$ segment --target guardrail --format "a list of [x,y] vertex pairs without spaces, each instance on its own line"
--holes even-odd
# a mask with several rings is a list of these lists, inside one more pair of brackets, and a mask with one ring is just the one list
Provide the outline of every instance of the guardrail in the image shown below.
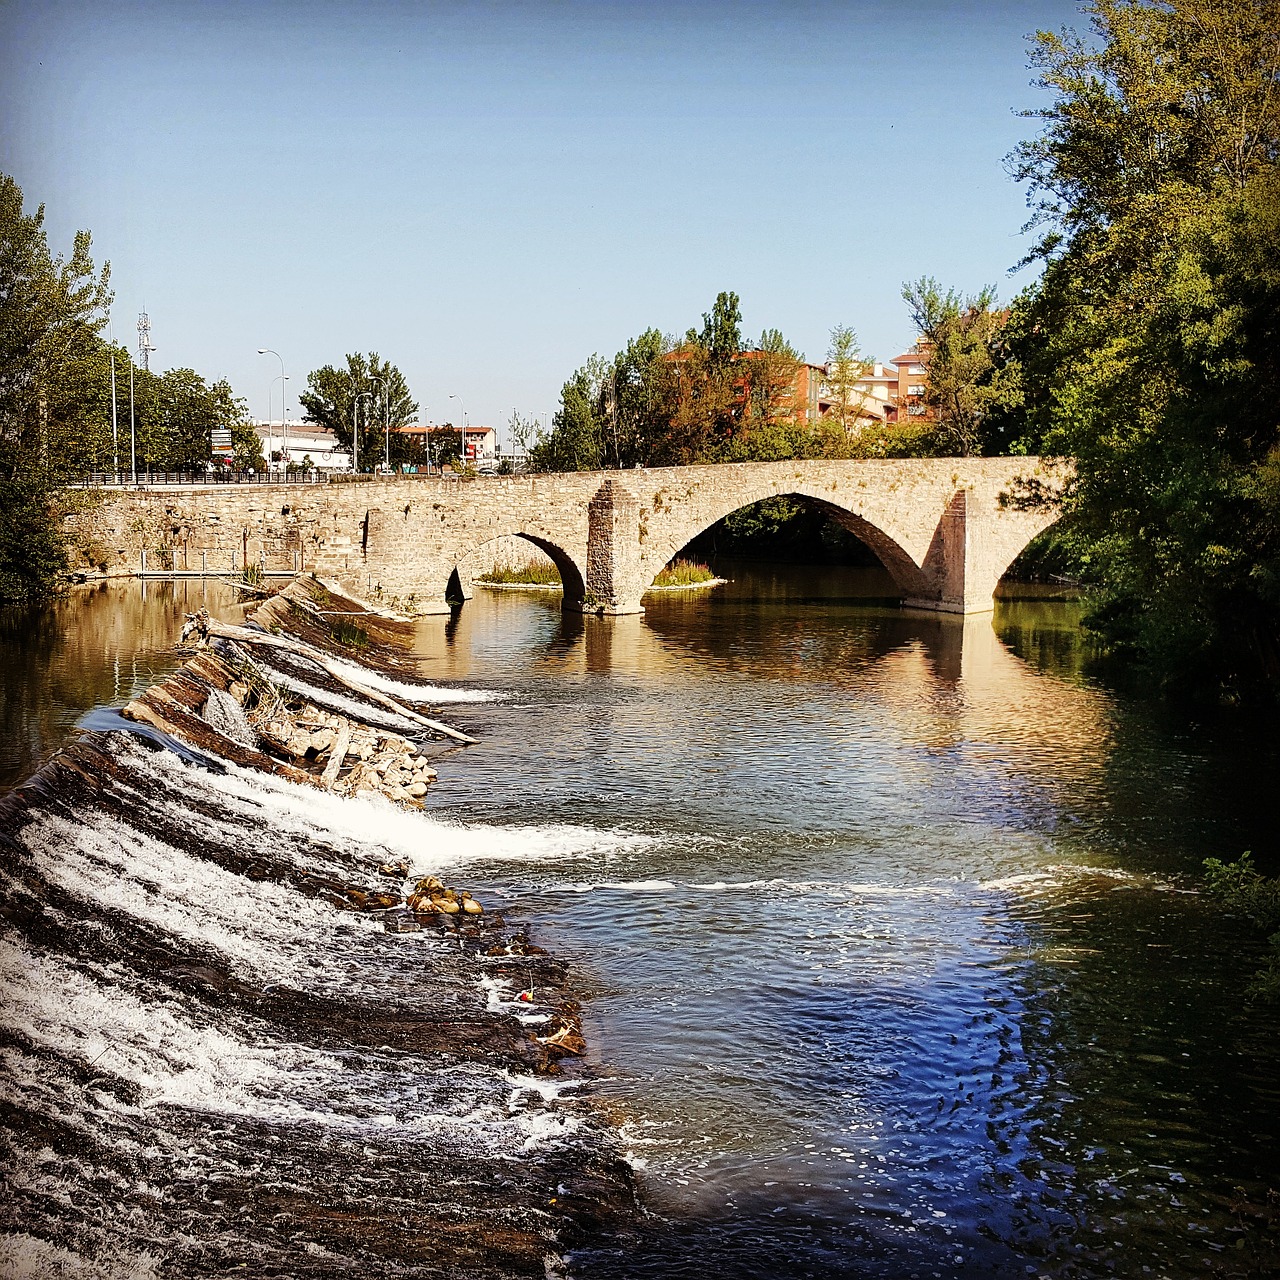
[[294,472],[286,476],[276,472],[225,473],[138,471],[135,477],[131,471],[110,472],[98,471],[82,473],[67,482],[72,488],[113,487],[128,488],[255,485],[294,486],[373,483],[382,480],[406,479],[459,481],[497,474],[489,472],[458,473],[447,469],[387,474],[319,471]]
[[317,471],[292,473],[287,476],[279,473],[263,472],[227,473],[223,472],[139,471],[135,474],[131,471],[95,471],[83,473],[68,483],[78,487],[132,487],[257,484],[262,485],[310,485],[327,483],[328,476]]

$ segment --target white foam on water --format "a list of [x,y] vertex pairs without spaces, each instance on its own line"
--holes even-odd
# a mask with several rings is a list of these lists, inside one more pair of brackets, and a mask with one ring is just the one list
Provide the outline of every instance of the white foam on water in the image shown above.
[[[254,1047],[215,1027],[195,1027],[174,1004],[145,1001],[126,989],[126,973],[107,965],[95,975],[7,940],[0,940],[0,974],[6,990],[6,1017],[8,1028],[37,1046],[92,1062],[102,1061],[104,1070],[133,1082],[143,1091],[143,1108],[169,1102],[196,1110],[279,1116],[283,1118],[321,1118],[294,1100],[341,1067],[337,1058],[296,1046]],[[279,1088],[287,1076],[289,1089]]]
[[331,666],[346,678],[398,699],[421,703],[483,703],[503,700],[505,695],[495,690],[471,689],[407,683],[390,678],[368,668],[339,659],[330,659]]
[[599,890],[609,890],[654,893],[671,891],[678,887],[676,882],[664,880],[651,879],[632,881],[576,882],[555,886],[560,892],[587,893]]
[[[0,982],[6,989],[7,1029],[36,1048],[76,1058],[137,1086],[142,1096],[136,1108],[106,1094],[90,1092],[100,1105],[124,1114],[150,1117],[158,1106],[176,1106],[192,1112],[247,1116],[290,1124],[305,1123],[354,1134],[395,1130],[401,1136],[421,1140],[444,1138],[498,1151],[527,1151],[569,1135],[579,1126],[577,1119],[511,1114],[512,1087],[505,1073],[478,1065],[461,1065],[430,1074],[405,1071],[401,1056],[381,1057],[374,1051],[326,1051],[286,1042],[253,1043],[226,1027],[196,1026],[177,1003],[149,1001],[128,988],[131,976],[119,966],[101,966],[90,972],[7,940],[0,940]],[[29,1097],[20,1073],[5,1073],[4,1096]]]
[[98,1260],[65,1250],[33,1236],[17,1233],[0,1235],[0,1275],[9,1280],[159,1280],[159,1259],[149,1253],[116,1252],[112,1257]]
[[273,667],[269,670],[269,678],[273,684],[305,698],[317,706],[342,714],[358,721],[381,727],[390,726],[410,736],[421,733],[424,727],[413,720],[376,705],[318,687]]
[[187,788],[202,788],[217,794],[219,804],[237,817],[304,840],[321,840],[367,856],[370,865],[396,859],[406,859],[415,878],[467,864],[486,863],[534,863],[636,851],[656,844],[656,837],[570,825],[510,827],[483,824],[465,825],[436,817],[423,810],[401,808],[379,795],[348,797],[228,763],[226,774],[216,775],[186,764],[172,753],[147,753],[147,761],[170,781],[159,793],[172,798],[171,813],[181,815],[181,797]]
[[217,951],[241,978],[299,983],[318,977],[314,966],[303,969],[304,958],[330,954],[340,933],[373,926],[334,911],[332,905],[309,899],[279,884],[250,880],[100,814],[94,827],[53,813],[42,813],[22,830],[18,839],[28,849],[40,873],[53,884],[99,908],[117,910],[187,941],[197,953]]
[[951,886],[933,884],[916,886],[888,885],[831,881],[796,882],[783,879],[700,882],[646,879],[631,881],[578,881],[550,886],[558,892],[588,893],[600,890],[628,891],[639,893],[660,893],[680,889],[708,892],[750,891],[763,890],[775,894],[787,893],[796,894],[822,893],[839,896],[852,895],[862,897],[927,897],[950,896],[955,892]]
[[523,1075],[505,1071],[502,1076],[512,1087],[511,1098],[516,1098],[524,1094],[535,1094],[545,1102],[553,1102],[568,1091],[582,1088],[586,1082],[581,1080]]
[[1172,891],[1174,886],[1153,876],[1113,868],[1082,865],[1050,865],[1036,871],[1008,876],[982,883],[979,887],[988,890],[1028,893],[1049,892],[1089,880],[1111,882],[1117,887],[1140,886],[1160,891]]

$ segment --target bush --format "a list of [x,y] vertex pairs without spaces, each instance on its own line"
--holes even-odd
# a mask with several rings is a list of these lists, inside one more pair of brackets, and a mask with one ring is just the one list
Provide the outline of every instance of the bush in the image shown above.
[[676,559],[662,569],[653,582],[654,587],[692,586],[717,580],[717,576],[705,563],[681,559]]
[[1280,1000],[1280,931],[1280,886],[1280,879],[1263,876],[1253,864],[1251,853],[1245,852],[1236,862],[1226,863],[1214,858],[1206,859],[1204,864],[1207,890],[1229,911],[1244,917],[1262,931],[1270,933],[1271,954],[1248,988],[1248,995],[1270,1001]]
[[67,569],[67,541],[62,528],[62,511],[55,488],[41,474],[17,470],[10,476],[0,479],[0,601],[30,601],[45,598],[57,589]]
[[560,574],[553,564],[543,561],[529,560],[519,565],[506,564],[495,565],[486,573],[477,577],[476,581],[483,583],[537,585],[558,587],[562,585]]

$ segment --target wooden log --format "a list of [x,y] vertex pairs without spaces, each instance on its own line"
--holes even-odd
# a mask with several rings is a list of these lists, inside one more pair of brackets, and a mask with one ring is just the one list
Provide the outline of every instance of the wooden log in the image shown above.
[[477,740],[446,724],[420,715],[380,691],[366,686],[343,674],[323,651],[303,642],[294,639],[224,623],[212,618],[200,618],[196,624],[206,635],[232,640],[239,643],[278,649],[309,659],[318,665],[337,682],[399,716],[463,743],[474,744]]
[[322,775],[322,782],[330,786],[336,781],[350,746],[352,737],[352,730],[349,723],[344,723],[339,732],[328,761]]

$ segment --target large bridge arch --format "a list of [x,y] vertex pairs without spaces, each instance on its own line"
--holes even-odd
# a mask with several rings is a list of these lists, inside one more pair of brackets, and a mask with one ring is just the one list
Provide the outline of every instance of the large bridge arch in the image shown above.
[[923,570],[894,536],[861,514],[831,502],[828,498],[801,491],[801,486],[779,491],[771,488],[761,496],[748,496],[743,502],[737,499],[743,495],[731,497],[663,525],[661,530],[646,547],[640,559],[643,590],[647,590],[665,565],[693,540],[728,516],[771,498],[796,498],[822,511],[865,544],[878,558],[905,598],[918,597],[928,588]]

